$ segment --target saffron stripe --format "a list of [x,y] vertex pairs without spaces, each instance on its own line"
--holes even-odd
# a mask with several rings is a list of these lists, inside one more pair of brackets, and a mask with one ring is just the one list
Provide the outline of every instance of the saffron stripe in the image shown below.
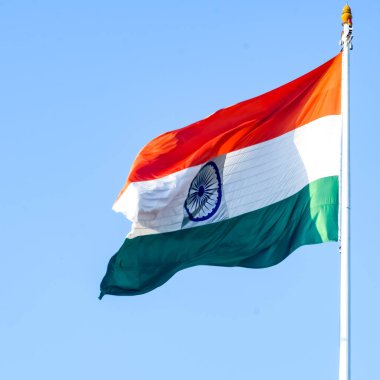
[[341,62],[341,52],[337,56],[310,72],[276,89],[257,97],[218,111],[205,119],[178,130],[168,132],[156,138],[147,144],[138,155],[133,165],[127,181],[119,195],[123,193],[129,183],[134,182],[160,178],[175,172],[206,162],[212,158],[272,139],[324,116],[340,114]]

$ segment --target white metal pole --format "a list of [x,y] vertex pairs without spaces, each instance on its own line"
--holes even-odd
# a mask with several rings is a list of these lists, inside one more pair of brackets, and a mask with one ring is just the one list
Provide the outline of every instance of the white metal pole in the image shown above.
[[350,157],[349,112],[349,52],[351,48],[352,30],[352,19],[351,10],[347,4],[343,10],[342,18],[343,22],[343,30],[341,42],[343,46],[342,65],[342,88],[341,101],[342,123],[342,147],[341,180],[341,205],[340,256],[341,261],[340,270],[340,344],[339,367],[339,380],[350,380],[350,171]]

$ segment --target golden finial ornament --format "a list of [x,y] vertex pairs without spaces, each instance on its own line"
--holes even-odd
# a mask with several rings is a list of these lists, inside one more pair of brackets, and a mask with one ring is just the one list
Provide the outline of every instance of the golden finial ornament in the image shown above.
[[343,8],[341,17],[342,21],[342,25],[347,24],[350,26],[352,26],[352,15],[350,6],[347,3]]

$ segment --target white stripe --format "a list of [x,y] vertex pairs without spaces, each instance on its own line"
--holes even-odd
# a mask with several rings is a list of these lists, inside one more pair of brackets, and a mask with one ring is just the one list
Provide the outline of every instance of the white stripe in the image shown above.
[[[340,144],[341,124],[341,116],[335,115],[321,118],[271,140],[227,154],[225,161],[223,175],[223,195],[228,211],[229,217],[233,217],[256,210],[287,198],[296,193],[312,181],[329,176],[339,175],[341,148]],[[174,231],[181,228],[184,214],[184,203],[191,183],[203,164],[176,172],[160,179],[131,183],[123,194],[115,204],[113,209],[124,214],[133,222],[132,230],[127,237],[135,237],[141,235]]]

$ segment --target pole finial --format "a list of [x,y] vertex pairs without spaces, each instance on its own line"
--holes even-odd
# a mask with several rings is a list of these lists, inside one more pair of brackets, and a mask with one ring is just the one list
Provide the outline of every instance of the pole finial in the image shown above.
[[353,30],[352,25],[352,15],[350,5],[349,7],[348,2],[343,8],[341,17],[342,21],[343,29],[341,37],[340,44],[342,46],[347,46],[351,51],[353,47],[352,44],[352,37],[353,39],[352,30]]
[[349,7],[348,2],[343,8],[341,17],[342,21],[342,25],[347,24],[350,26],[352,26],[352,15],[350,5]]

